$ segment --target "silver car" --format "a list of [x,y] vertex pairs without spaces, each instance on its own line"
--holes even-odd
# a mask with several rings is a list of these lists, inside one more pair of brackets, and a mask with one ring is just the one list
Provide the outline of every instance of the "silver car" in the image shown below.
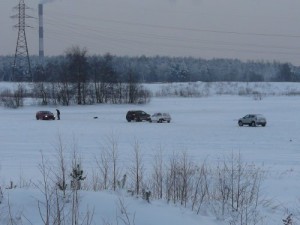
[[240,126],[247,125],[255,127],[256,126],[260,125],[264,127],[267,123],[266,119],[263,115],[259,114],[249,114],[243,117],[238,120],[238,125]]
[[159,123],[166,122],[170,123],[171,119],[171,117],[169,113],[165,113],[157,112],[159,113],[154,113],[151,117],[150,123],[151,122],[155,122]]

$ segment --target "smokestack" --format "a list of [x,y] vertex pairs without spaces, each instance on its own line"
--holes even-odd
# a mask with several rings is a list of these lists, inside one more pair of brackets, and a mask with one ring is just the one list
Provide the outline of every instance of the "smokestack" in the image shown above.
[[41,63],[43,63],[44,59],[44,43],[43,32],[44,34],[43,29],[43,4],[39,4],[38,6],[39,22],[39,58]]

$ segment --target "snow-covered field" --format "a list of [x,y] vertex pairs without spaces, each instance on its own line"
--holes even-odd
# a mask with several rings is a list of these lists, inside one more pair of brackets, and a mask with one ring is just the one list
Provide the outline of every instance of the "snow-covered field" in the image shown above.
[[[288,208],[299,206],[300,188],[300,124],[299,120],[300,104],[300,96],[267,96],[260,100],[255,100],[251,97],[232,95],[213,95],[202,98],[188,98],[170,97],[162,98],[154,97],[148,105],[100,105],[59,107],[61,114],[61,121],[37,121],[34,114],[39,110],[49,110],[55,113],[55,106],[27,106],[17,109],[0,108],[0,185],[7,195],[9,191],[12,204],[21,211],[29,216],[33,224],[41,224],[36,205],[36,193],[31,189],[26,191],[22,189],[10,190],[4,190],[12,180],[18,186],[20,180],[33,181],[40,179],[41,175],[38,169],[38,165],[41,161],[41,151],[48,160],[54,160],[59,137],[68,149],[76,148],[82,159],[83,167],[89,177],[96,165],[95,158],[99,156],[108,139],[114,137],[117,142],[120,155],[120,167],[127,170],[132,160],[132,154],[134,146],[137,140],[140,146],[146,171],[152,164],[154,156],[158,149],[162,148],[164,157],[168,158],[175,152],[187,152],[195,162],[201,163],[205,161],[213,165],[231,155],[240,153],[243,161],[253,163],[264,170],[267,174],[262,184],[262,192],[265,198],[272,199],[274,205],[282,205]],[[136,225],[174,225],[193,224],[219,225],[223,223],[208,216],[200,216],[188,210],[167,205],[161,201],[155,201],[150,205],[139,199],[126,198],[131,211],[136,213]],[[114,218],[116,195],[109,193],[102,193],[84,192],[84,201],[96,206],[95,212],[96,224],[102,224],[103,217]],[[151,114],[159,111],[168,112],[172,115],[172,122],[160,124],[144,122],[139,123],[135,122],[128,123],[125,118],[126,112],[131,109],[141,109]],[[260,113],[265,115],[268,123],[266,127],[238,127],[237,119],[249,113]],[[276,223],[265,221],[265,224],[282,224],[281,219],[287,215],[283,211],[274,215]]]

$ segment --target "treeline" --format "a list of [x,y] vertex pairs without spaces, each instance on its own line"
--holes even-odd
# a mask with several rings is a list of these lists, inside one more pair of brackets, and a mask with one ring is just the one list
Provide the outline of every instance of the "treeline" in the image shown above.
[[[245,62],[235,59],[214,59],[208,60],[199,58],[187,57],[166,57],[160,56],[150,57],[142,56],[138,57],[120,56],[114,56],[110,54],[90,56],[84,49],[74,47],[66,51],[65,55],[50,57],[46,57],[43,64],[39,63],[39,59],[36,55],[31,57],[32,74],[33,81],[40,82],[56,82],[68,79],[72,81],[79,76],[86,81],[92,81],[111,82],[113,83],[120,82],[124,83],[133,78],[137,82],[187,82],[202,81],[206,82],[223,81],[239,81],[250,82],[273,81],[300,81],[300,68],[288,63],[271,62],[261,61],[249,61]],[[0,81],[7,81],[12,80],[12,70],[13,56],[0,56]],[[79,53],[84,53],[81,58],[71,57]]]
[[[96,57],[88,58],[86,50],[77,47],[73,47],[66,52],[66,56],[62,57],[55,57],[48,61],[43,65],[36,65],[33,70],[33,87],[28,91],[24,85],[19,84],[15,91],[5,90],[0,93],[1,101],[5,106],[16,108],[22,106],[22,98],[27,97],[36,98],[41,104],[46,105],[50,104],[61,105],[81,104],[108,103],[118,104],[125,103],[146,103],[150,101],[151,93],[138,83],[138,78],[135,71],[130,68],[122,75],[122,79],[113,66],[113,57],[108,54],[103,58]],[[18,75],[12,80],[17,81]]]

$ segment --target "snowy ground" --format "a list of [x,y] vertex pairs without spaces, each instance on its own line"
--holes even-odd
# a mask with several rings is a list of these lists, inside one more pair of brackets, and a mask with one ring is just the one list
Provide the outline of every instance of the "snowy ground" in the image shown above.
[[[201,98],[153,98],[148,105],[103,105],[59,107],[61,114],[61,121],[36,121],[35,112],[39,110],[49,110],[55,112],[55,107],[29,106],[18,109],[0,108],[0,176],[1,186],[5,187],[12,181],[17,184],[21,179],[28,180],[37,180],[41,176],[37,168],[41,160],[41,150],[46,158],[53,159],[60,135],[65,145],[71,148],[75,145],[82,158],[84,169],[90,171],[95,165],[95,157],[99,155],[101,148],[107,144],[107,139],[114,136],[117,141],[121,160],[122,168],[127,169],[131,161],[131,154],[134,144],[138,139],[143,155],[146,168],[151,165],[153,156],[159,148],[163,149],[165,158],[176,152],[186,151],[195,161],[200,163],[206,160],[213,165],[234,153],[240,153],[244,161],[254,164],[262,168],[268,173],[263,183],[262,190],[265,197],[271,199],[278,204],[293,207],[299,203],[300,189],[300,126],[299,120],[300,104],[300,96],[268,96],[259,101],[249,97],[227,95],[213,96]],[[215,221],[214,218],[198,216],[187,210],[168,206],[158,201],[153,202],[150,214],[148,206],[144,201],[133,199],[127,199],[128,203],[132,212],[136,212],[136,225],[172,225],[193,224],[220,225],[220,221]],[[117,200],[116,195],[107,193],[84,193],[86,201],[97,206],[95,217],[102,220],[104,215],[113,217],[115,210],[113,205]],[[169,112],[173,120],[169,123],[160,124],[144,122],[140,123],[128,123],[125,118],[126,112],[131,109],[141,109],[151,114],[160,111]],[[249,113],[260,113],[265,115],[268,123],[266,127],[238,127],[237,119]],[[11,193],[11,200],[21,208],[26,211],[30,210],[27,205],[36,205],[33,193],[27,193],[27,198],[21,197],[25,191],[18,189]],[[37,220],[32,224],[38,224],[39,218],[36,212],[31,220]],[[94,199],[98,199],[106,204],[105,208]],[[280,219],[277,224],[281,224],[282,214],[275,217]]]

